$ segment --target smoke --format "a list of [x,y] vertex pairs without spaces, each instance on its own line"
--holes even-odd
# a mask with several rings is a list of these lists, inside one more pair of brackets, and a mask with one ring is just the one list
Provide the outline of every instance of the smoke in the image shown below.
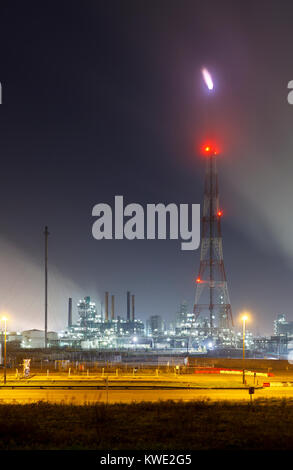
[[[44,275],[43,266],[37,264],[32,261],[28,255],[6,240],[0,239],[0,264],[1,268],[0,279],[0,311],[1,315],[5,313],[8,319],[7,327],[9,331],[30,329],[34,328],[39,329],[44,329]],[[84,294],[79,286],[71,280],[65,277],[53,266],[49,266],[48,291],[48,331],[52,330],[57,331],[65,328],[67,324],[68,298],[73,296],[73,306]]]
[[293,219],[292,215],[293,189],[292,181],[293,167],[292,151],[293,147],[292,129],[293,119],[293,107],[284,111],[284,107],[281,103],[268,123],[264,116],[259,115],[259,136],[252,128],[244,129],[248,143],[239,149],[234,148],[233,154],[228,155],[229,164],[225,170],[225,176],[231,189],[231,194],[236,195],[230,201],[233,212],[239,226],[255,240],[256,240],[261,248],[270,252],[276,250],[285,256],[290,266],[293,267]]

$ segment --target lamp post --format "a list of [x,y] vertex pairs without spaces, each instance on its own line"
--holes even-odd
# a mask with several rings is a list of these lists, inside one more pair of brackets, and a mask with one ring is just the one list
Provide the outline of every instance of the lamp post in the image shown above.
[[6,339],[7,327],[7,321],[6,317],[3,317],[2,319],[4,322],[4,384],[6,384],[6,369],[7,365],[6,360]]
[[246,326],[245,328],[246,322],[248,318],[245,314],[242,318],[243,324],[243,362],[245,359],[245,338]]
[[242,317],[243,327],[243,385],[245,382],[245,366],[244,368],[245,362],[245,335],[246,327],[245,329],[247,319],[248,319],[247,315],[245,315]]

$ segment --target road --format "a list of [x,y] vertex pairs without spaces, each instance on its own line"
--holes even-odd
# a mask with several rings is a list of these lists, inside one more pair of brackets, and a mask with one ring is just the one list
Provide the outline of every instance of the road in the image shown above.
[[[22,404],[43,401],[54,403],[76,404],[80,404],[100,402],[107,402],[108,395],[108,403],[116,403],[121,402],[126,403],[144,401],[173,400],[181,400],[186,401],[202,399],[209,399],[214,401],[221,400],[250,400],[248,390],[213,390],[122,390],[84,390],[43,390],[27,389],[22,390],[0,389],[0,403],[15,403]],[[293,398],[293,388],[279,387],[274,387],[274,389],[260,389],[255,391],[254,398]]]
[[[7,378],[7,385],[23,386],[23,389],[7,389],[0,387],[0,403],[30,403],[40,401],[46,401],[54,403],[73,403],[80,404],[98,402],[104,402],[115,403],[119,402],[128,403],[136,401],[181,400],[187,401],[199,399],[222,400],[250,400],[248,388],[236,389],[242,386],[242,376],[236,375],[206,375],[202,374],[184,375],[165,374],[155,375],[131,375],[117,376],[113,374],[108,376],[109,391],[105,390],[106,382],[106,375],[72,375],[55,373],[48,376],[39,374],[32,375],[29,379],[24,378],[16,379],[12,373]],[[270,388],[256,389],[254,398],[283,398],[293,398],[293,386],[275,386]],[[258,377],[255,381],[255,385],[262,386],[264,382],[280,381],[286,379],[292,380],[292,375],[283,374],[282,376],[272,378]],[[254,386],[254,378],[247,375],[247,386]],[[30,386],[44,386],[50,389],[31,389]],[[72,386],[83,387],[82,389],[65,389]],[[215,387],[222,387],[226,389],[210,389]],[[153,387],[153,389],[143,389],[143,387]],[[103,388],[97,389],[90,388],[95,386]],[[119,388],[111,390],[111,386]],[[191,389],[194,387],[201,387],[198,389]],[[4,385],[2,379],[0,385]],[[53,389],[49,387],[60,387]],[[163,388],[170,387],[170,389]]]

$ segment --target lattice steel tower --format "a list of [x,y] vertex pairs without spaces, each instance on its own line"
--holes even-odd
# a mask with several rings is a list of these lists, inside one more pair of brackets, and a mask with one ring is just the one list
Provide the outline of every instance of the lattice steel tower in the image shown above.
[[219,205],[219,198],[218,179],[216,162],[217,156],[217,150],[212,146],[206,145],[203,149],[206,160],[206,168],[204,194],[204,201],[202,217],[200,264],[198,276],[196,280],[196,286],[194,312],[194,320],[195,324],[198,328],[202,328],[206,335],[210,337],[222,335],[227,336],[233,327],[233,320],[231,307],[224,264],[223,253],[221,227],[221,220],[223,213]]

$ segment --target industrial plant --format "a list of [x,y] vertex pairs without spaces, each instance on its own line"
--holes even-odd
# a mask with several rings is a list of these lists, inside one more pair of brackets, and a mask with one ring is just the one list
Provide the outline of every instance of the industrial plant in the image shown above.
[[[109,296],[109,292],[105,292],[104,306],[98,307],[88,295],[73,305],[72,298],[68,299],[68,323],[65,329],[59,332],[47,331],[47,350],[72,351],[121,351],[137,353],[139,352],[164,355],[176,354],[196,356],[225,357],[241,357],[243,345],[243,332],[241,328],[224,329],[224,333],[219,329],[215,329],[212,336],[208,317],[200,317],[196,320],[196,314],[189,309],[187,302],[182,302],[169,324],[159,315],[152,315],[144,322],[135,316],[135,295],[127,291],[125,299],[126,314],[124,318],[120,315],[115,315],[115,295]],[[287,320],[286,315],[280,314],[276,318],[272,326],[273,336],[257,336],[247,329],[245,336],[245,348],[247,357],[258,358],[290,358],[293,353],[293,322]],[[11,348],[22,349],[45,349],[45,339],[44,330],[33,329],[20,332],[8,331],[7,336],[7,341]],[[77,321],[72,319],[77,315]]]
[[104,312],[98,312],[96,305],[88,296],[78,302],[77,306],[78,316],[76,323],[72,323],[72,298],[69,299],[68,308],[68,326],[66,330],[60,334],[60,345],[79,346],[86,349],[97,348],[130,348],[139,345],[147,347],[151,341],[146,341],[144,344],[137,342],[144,338],[144,326],[143,322],[135,318],[135,296],[127,291],[127,316],[125,320],[118,316],[115,319],[115,296],[111,294],[111,311],[109,315],[109,293],[105,292],[105,307]]
[[189,309],[187,302],[182,302],[177,312],[168,324],[158,315],[152,315],[144,322],[136,316],[135,307],[136,295],[127,290],[125,301],[125,315],[115,313],[115,295],[105,291],[104,302],[98,306],[89,296],[84,296],[74,307],[72,298],[68,298],[68,317],[67,326],[63,331],[57,332],[48,331],[48,226],[44,230],[45,242],[45,330],[29,330],[21,332],[9,332],[6,340],[17,347],[33,349],[42,348],[58,348],[62,349],[134,351],[170,353],[193,355],[239,357],[246,351],[247,356],[253,357],[290,358],[293,353],[293,322],[288,322],[284,314],[279,314],[274,322],[272,337],[254,336],[247,328],[245,318],[242,329],[237,331],[234,324],[223,255],[223,243],[221,225],[224,212],[220,205],[217,166],[218,149],[208,142],[202,149],[202,153],[206,161],[204,188],[204,198],[201,222],[200,262],[197,276],[195,280],[195,300],[193,309]]

